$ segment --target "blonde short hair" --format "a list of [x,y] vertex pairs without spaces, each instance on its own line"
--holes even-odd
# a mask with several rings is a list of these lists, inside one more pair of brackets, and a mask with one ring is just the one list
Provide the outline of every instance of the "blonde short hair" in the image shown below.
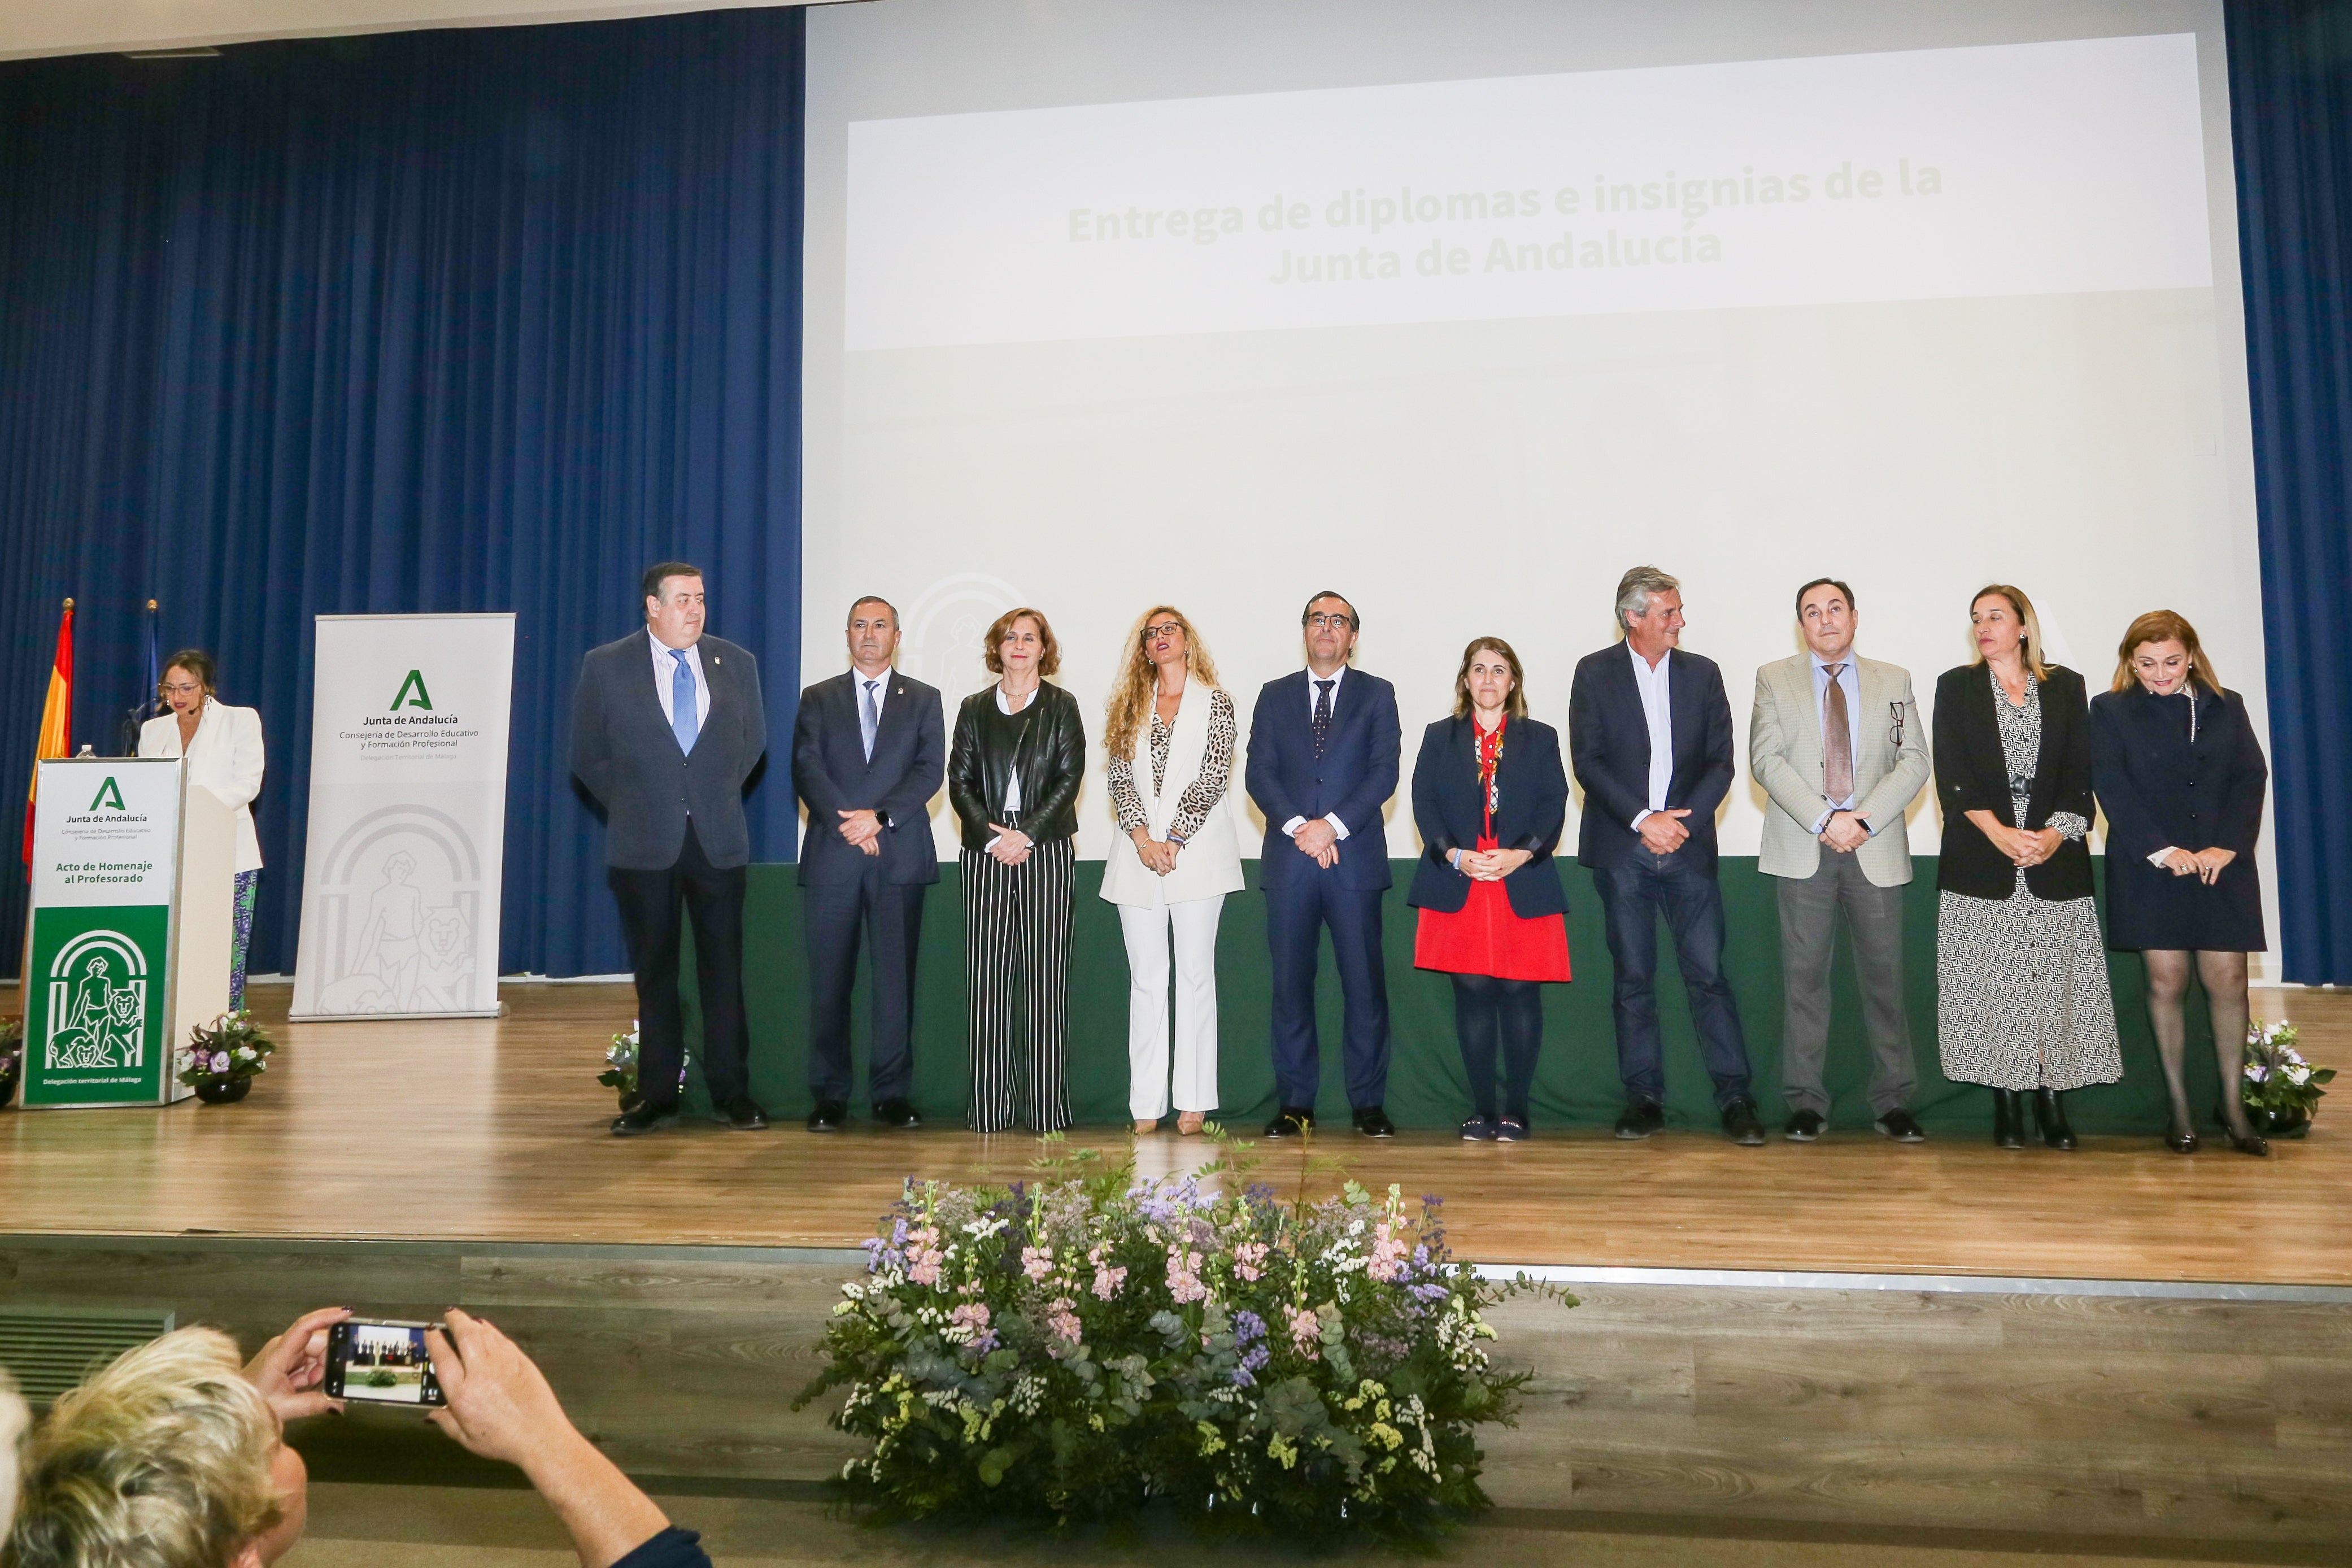
[[192,1328],[175,1331],[126,1352],[58,1403],[28,1447],[17,1510],[5,1556],[13,1568],[226,1568],[245,1544],[278,1523],[282,1516],[270,1470],[279,1424],[257,1391],[244,1378],[236,1345],[218,1331]]

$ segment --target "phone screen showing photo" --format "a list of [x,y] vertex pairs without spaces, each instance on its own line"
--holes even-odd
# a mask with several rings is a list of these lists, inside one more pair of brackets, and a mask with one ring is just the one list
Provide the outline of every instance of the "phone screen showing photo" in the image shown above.
[[331,1333],[325,1390],[331,1398],[440,1407],[445,1402],[425,1348],[425,1334],[429,1324],[349,1320],[334,1326]]

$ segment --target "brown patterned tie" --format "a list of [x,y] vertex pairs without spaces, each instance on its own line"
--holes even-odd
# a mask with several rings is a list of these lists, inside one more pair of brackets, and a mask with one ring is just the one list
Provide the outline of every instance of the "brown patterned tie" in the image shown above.
[[1829,679],[1824,707],[1824,795],[1829,803],[1842,803],[1853,796],[1854,786],[1852,733],[1844,691],[1839,678],[1844,667],[1843,662],[1825,668]]

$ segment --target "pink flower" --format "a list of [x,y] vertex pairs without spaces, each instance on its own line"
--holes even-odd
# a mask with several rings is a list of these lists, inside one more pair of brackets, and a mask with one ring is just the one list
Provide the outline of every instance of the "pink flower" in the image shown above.
[[1181,1243],[1168,1247],[1168,1281],[1173,1299],[1180,1303],[1205,1300],[1209,1292],[1198,1274],[1202,1260],[1200,1252],[1186,1249]]
[[1093,1292],[1097,1299],[1108,1301],[1113,1299],[1123,1286],[1129,1270],[1125,1268],[1108,1265],[1104,1258],[1105,1247],[1098,1246],[1090,1250],[1087,1257],[1095,1270],[1092,1285]]
[[983,1303],[965,1303],[955,1308],[950,1314],[950,1337],[966,1340],[976,1337],[990,1327],[991,1309]]
[[1254,1241],[1241,1244],[1234,1248],[1234,1270],[1236,1277],[1244,1281],[1257,1281],[1262,1276],[1264,1263],[1269,1252],[1268,1245],[1263,1242]]
[[1049,1303],[1047,1312],[1047,1326],[1056,1337],[1075,1347],[1083,1338],[1083,1325],[1072,1310],[1076,1303],[1066,1297],[1060,1297]]
[[1050,1247],[1024,1247],[1021,1256],[1022,1268],[1027,1278],[1034,1281],[1044,1281],[1053,1271],[1053,1253]]
[[1317,1313],[1301,1306],[1293,1310],[1288,1316],[1287,1326],[1298,1352],[1308,1360],[1319,1360],[1319,1345],[1321,1334],[1321,1324]]
[[929,1226],[922,1226],[910,1232],[908,1238],[908,1278],[916,1284],[935,1287],[940,1283],[941,1268],[945,1260],[944,1251],[937,1245],[939,1238],[937,1231]]
[[1409,1248],[1405,1239],[1395,1234],[1391,1221],[1384,1219],[1376,1226],[1373,1248],[1366,1268],[1367,1275],[1372,1279],[1391,1283],[1404,1277]]

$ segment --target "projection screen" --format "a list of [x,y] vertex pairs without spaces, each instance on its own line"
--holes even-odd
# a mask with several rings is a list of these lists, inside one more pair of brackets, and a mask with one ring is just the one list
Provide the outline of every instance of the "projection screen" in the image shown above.
[[[1816,574],[1853,584],[1864,655],[1908,666],[1924,700],[1939,671],[1968,658],[1967,601],[1985,582],[2015,581],[2036,598],[2051,656],[2105,688],[2125,624],[2147,608],[2179,609],[2261,721],[2263,659],[2221,6],[2212,3],[1827,4],[1143,0],[1124,4],[886,0],[809,16],[803,595],[807,679],[844,668],[840,628],[853,595],[883,594],[903,612],[904,668],[957,698],[985,684],[980,633],[1002,608],[1034,603],[1050,616],[1092,732],[1137,616],[1172,601],[1200,627],[1245,717],[1261,683],[1299,667],[1299,611],[1317,589],[1343,591],[1364,616],[1357,664],[1397,683],[1409,771],[1421,726],[1445,712],[1465,641],[1499,634],[1521,653],[1534,713],[1562,726],[1574,660],[1612,641],[1612,587],[1625,567],[1654,563],[1683,579],[1690,648],[1722,664],[1739,730],[1739,780],[1720,820],[1726,853],[1755,854],[1765,798],[1747,774],[1746,719],[1757,666],[1797,651],[1792,591]],[[1082,806],[1081,856],[1099,858],[1115,829],[1098,765]],[[1417,854],[1406,787],[1387,826],[1391,855]],[[1936,805],[1922,795],[1913,841],[1932,852]],[[1235,788],[1246,845],[1260,828]]]

